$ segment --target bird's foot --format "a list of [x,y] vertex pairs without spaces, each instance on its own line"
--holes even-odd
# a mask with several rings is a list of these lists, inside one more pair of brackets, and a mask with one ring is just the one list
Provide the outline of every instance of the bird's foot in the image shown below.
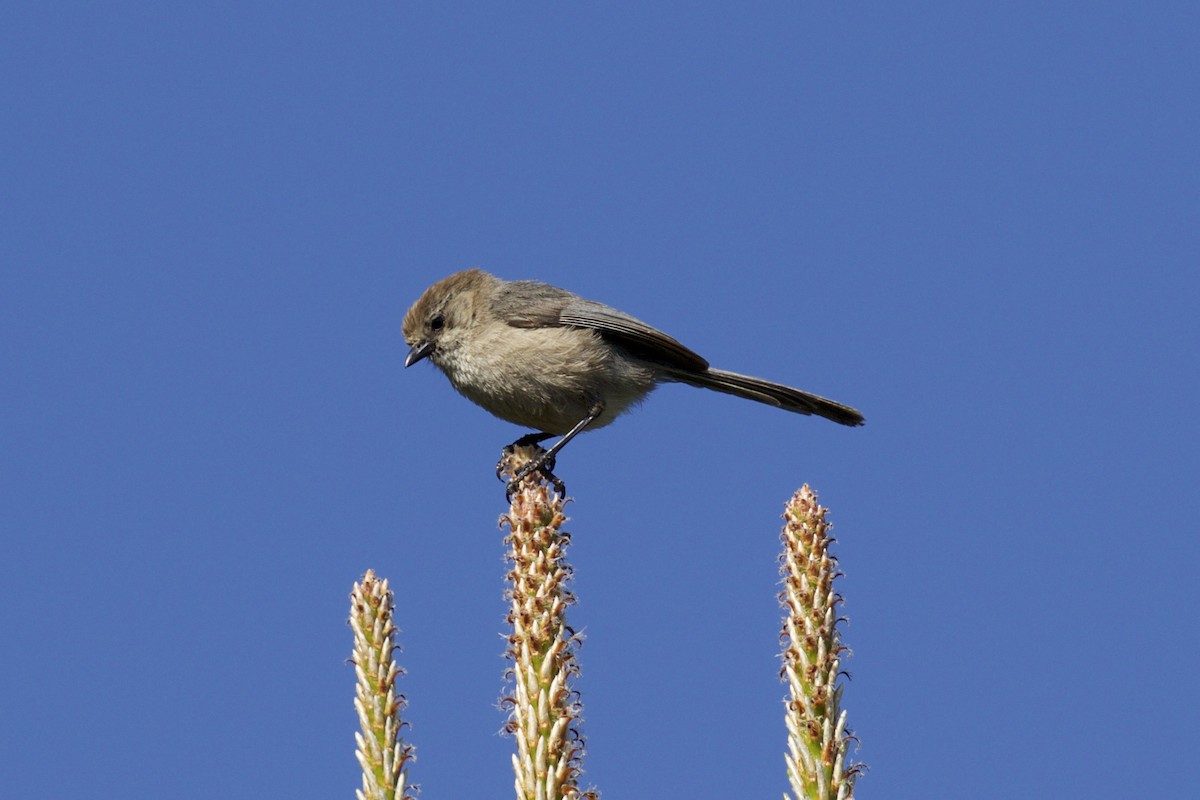
[[504,474],[511,471],[510,460],[517,448],[535,448],[539,451],[545,452],[538,445],[547,439],[551,438],[553,434],[535,432],[528,434],[505,446],[502,451],[502,455],[496,466],[496,475],[498,480],[505,481]]
[[528,462],[516,470],[506,487],[506,500],[511,502],[513,494],[519,489],[522,482],[531,477],[539,474],[546,482],[550,483],[557,493],[561,495],[565,494],[565,484],[553,472],[555,461],[553,457],[546,459],[540,456],[532,461]]
[[[506,484],[506,499],[511,502],[513,496],[525,480],[539,474],[546,481],[561,495],[565,494],[565,485],[553,472],[556,459],[536,443],[550,437],[544,434],[531,434],[504,448],[501,459],[497,465],[497,476],[501,481],[508,477]],[[533,452],[517,453],[518,447]],[[522,463],[514,469],[515,462],[519,459]]]

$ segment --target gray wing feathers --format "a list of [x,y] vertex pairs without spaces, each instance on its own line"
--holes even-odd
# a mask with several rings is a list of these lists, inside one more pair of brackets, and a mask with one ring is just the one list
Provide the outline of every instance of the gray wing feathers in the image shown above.
[[666,366],[687,370],[704,370],[709,366],[707,361],[668,335],[631,316],[603,304],[581,298],[565,290],[533,281],[515,281],[507,284],[498,292],[492,302],[492,309],[511,326],[521,328],[556,327],[574,327],[592,329],[623,347],[639,358]]
[[708,362],[673,338],[633,317],[603,304],[574,297],[559,314],[561,324],[594,329],[605,335],[615,339],[639,357],[673,367],[692,370],[705,370],[708,366]]
[[576,298],[571,292],[548,285],[532,281],[515,281],[507,283],[495,293],[491,301],[492,311],[510,326],[521,328],[555,327],[560,325],[559,318],[562,309]]

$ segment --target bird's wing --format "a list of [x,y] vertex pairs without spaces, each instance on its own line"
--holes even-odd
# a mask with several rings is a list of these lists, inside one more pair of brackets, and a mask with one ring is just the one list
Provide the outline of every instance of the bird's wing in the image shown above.
[[495,306],[506,310],[503,315],[510,326],[526,328],[547,327],[575,327],[595,330],[605,338],[623,347],[638,358],[689,371],[703,371],[709,367],[706,360],[668,335],[629,315],[603,304],[581,298],[565,290],[532,281],[514,281],[500,290],[506,295]]

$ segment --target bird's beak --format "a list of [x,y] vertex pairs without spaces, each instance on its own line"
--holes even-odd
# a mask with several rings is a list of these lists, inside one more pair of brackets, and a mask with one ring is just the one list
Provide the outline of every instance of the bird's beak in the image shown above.
[[424,342],[419,342],[412,347],[407,356],[404,363],[405,368],[409,367],[429,356],[434,351],[434,343],[426,341]]

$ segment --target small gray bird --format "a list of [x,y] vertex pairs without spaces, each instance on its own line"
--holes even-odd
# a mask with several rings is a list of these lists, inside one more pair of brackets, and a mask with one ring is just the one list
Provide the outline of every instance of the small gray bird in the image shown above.
[[456,390],[497,417],[535,431],[513,444],[535,444],[559,434],[562,438],[539,458],[526,464],[509,483],[509,494],[530,471],[551,469],[556,455],[580,431],[602,427],[645,398],[660,382],[678,382],[735,395],[805,415],[815,414],[847,426],[863,425],[864,418],[857,410],[809,393],[766,380],[712,368],[706,360],[661,331],[609,306],[582,298],[560,288],[533,281],[506,281],[472,268],[452,275],[430,286],[404,316],[403,336],[411,348],[405,360],[405,368],[427,357],[444,372]]

